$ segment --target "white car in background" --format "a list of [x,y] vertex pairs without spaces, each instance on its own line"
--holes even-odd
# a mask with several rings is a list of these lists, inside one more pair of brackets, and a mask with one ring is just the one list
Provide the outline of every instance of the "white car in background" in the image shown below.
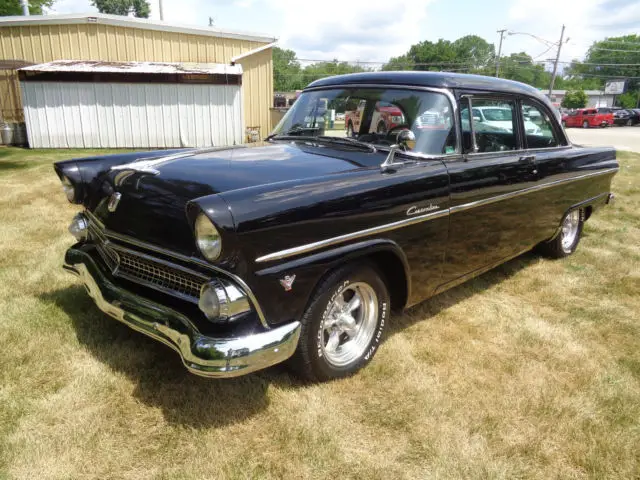
[[[479,123],[487,126],[493,129],[506,132],[512,132],[513,128],[512,109],[507,107],[495,106],[472,107],[474,121],[474,125]],[[525,118],[524,123],[526,134],[533,135],[542,135],[542,129],[530,120]],[[468,121],[468,110],[462,111],[462,120]]]

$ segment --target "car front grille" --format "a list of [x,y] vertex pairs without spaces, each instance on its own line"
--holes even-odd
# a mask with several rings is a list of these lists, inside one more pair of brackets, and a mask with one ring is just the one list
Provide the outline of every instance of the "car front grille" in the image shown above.
[[208,278],[200,273],[155,257],[136,251],[113,242],[104,234],[103,227],[94,220],[90,219],[89,224],[90,239],[95,243],[96,249],[105,264],[115,277],[119,277],[163,292],[173,296],[197,304],[202,285],[207,282]]

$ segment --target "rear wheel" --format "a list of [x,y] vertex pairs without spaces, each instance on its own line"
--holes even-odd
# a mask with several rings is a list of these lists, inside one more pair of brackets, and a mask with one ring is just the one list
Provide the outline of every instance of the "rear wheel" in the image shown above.
[[562,258],[572,254],[576,250],[580,240],[584,223],[584,216],[582,211],[578,209],[574,209],[567,213],[563,219],[558,235],[552,240],[541,245],[542,253],[551,258]]
[[385,135],[386,133],[386,126],[384,122],[382,121],[380,121],[377,126],[376,133],[378,134]]
[[585,129],[588,128],[589,128],[589,124],[588,121],[585,120],[582,125],[584,129],[585,127]]
[[626,126],[632,126],[633,124],[633,123],[632,119],[628,119],[626,122]]
[[562,127],[565,128],[567,127],[566,122],[567,121],[562,121]]
[[289,361],[289,365],[306,379],[313,381],[324,381],[351,375],[366,365],[373,357],[379,345],[390,315],[390,300],[387,286],[376,269],[369,264],[345,265],[329,275],[318,288],[303,316],[300,340],[296,351]]

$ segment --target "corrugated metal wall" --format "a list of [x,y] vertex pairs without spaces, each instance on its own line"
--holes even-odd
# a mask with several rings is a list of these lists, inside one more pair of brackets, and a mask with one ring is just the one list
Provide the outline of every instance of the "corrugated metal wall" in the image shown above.
[[[37,63],[66,59],[75,60],[186,62],[203,63],[229,63],[233,57],[266,44],[262,42],[126,27],[89,23],[81,24],[0,27],[0,59],[11,59]],[[245,122],[247,126],[260,125],[263,136],[272,128],[268,112],[273,100],[271,48],[242,60],[244,72],[243,79]],[[17,78],[14,71],[7,75],[0,71],[0,112],[6,121],[23,121],[21,99],[17,91]]]
[[21,82],[28,135],[31,148],[158,148],[219,146],[243,143],[244,137],[242,126],[242,94],[239,86],[186,84],[70,83],[47,82]]

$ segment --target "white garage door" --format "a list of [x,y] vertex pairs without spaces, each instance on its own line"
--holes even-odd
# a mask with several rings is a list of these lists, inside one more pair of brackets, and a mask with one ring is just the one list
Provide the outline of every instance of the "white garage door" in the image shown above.
[[241,85],[113,83],[81,83],[28,81],[21,84],[25,117],[30,147],[35,148],[158,148],[219,146],[243,143],[242,98]]

